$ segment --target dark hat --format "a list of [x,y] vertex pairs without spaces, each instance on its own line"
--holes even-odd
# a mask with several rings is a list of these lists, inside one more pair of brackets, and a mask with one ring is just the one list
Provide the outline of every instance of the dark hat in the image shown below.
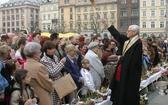
[[108,61],[112,62],[116,62],[118,59],[117,55],[112,55],[108,57]]

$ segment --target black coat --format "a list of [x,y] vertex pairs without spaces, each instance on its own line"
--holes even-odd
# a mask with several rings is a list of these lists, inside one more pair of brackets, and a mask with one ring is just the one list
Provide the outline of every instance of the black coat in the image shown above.
[[[116,74],[116,70],[115,72],[111,82],[110,87],[112,90],[111,97],[111,101],[113,101],[113,105],[139,105],[140,96],[139,95],[139,90],[141,79],[142,61],[142,43],[140,39],[138,39],[127,51],[120,59],[118,65],[120,64],[122,65],[120,77],[120,81],[119,82],[115,80]],[[123,46],[125,41],[129,39],[125,35],[121,35],[115,28],[114,26],[111,26],[108,30],[119,43]]]

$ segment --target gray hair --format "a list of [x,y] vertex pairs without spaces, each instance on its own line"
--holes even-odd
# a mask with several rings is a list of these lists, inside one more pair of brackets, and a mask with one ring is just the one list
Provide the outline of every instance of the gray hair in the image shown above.
[[140,29],[138,25],[130,25],[129,28],[130,26],[131,30],[136,32],[136,35],[139,35]]
[[26,56],[32,58],[33,57],[35,53],[37,53],[41,52],[41,45],[39,43],[35,42],[29,42],[25,45],[24,50],[25,57]]
[[90,37],[86,37],[84,41],[84,43],[90,43],[91,42],[91,38]]

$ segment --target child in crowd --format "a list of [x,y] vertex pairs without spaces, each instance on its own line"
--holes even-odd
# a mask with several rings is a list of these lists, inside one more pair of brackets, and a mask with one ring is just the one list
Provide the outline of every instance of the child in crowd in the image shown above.
[[10,104],[11,105],[24,105],[24,104],[28,99],[32,99],[32,104],[35,104],[39,102],[39,100],[36,96],[35,98],[34,92],[30,86],[29,84],[30,84],[31,77],[28,71],[27,70],[19,69],[21,70],[17,70],[15,74],[15,78],[16,82],[13,87],[13,91],[11,95]]
[[[84,59],[81,61],[82,65],[81,71],[80,71],[82,76],[84,79],[84,87],[86,87],[93,92],[95,91],[95,88],[92,76],[89,71],[90,69],[90,61],[88,59]],[[87,93],[84,89],[81,93],[83,95]]]
[[5,68],[3,68],[2,72],[4,77],[5,77],[8,82],[9,85],[10,86],[6,87],[5,91],[4,104],[8,105],[10,100],[10,96],[11,94],[12,88],[15,82],[14,77],[16,70],[18,70],[20,68],[20,64],[15,60],[13,59],[11,59],[5,62]]

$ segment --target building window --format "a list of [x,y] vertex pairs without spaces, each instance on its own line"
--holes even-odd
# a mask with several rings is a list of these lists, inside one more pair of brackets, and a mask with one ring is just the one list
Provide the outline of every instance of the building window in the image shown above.
[[36,16],[36,20],[38,20],[39,19],[37,14]]
[[160,22],[160,28],[164,28],[164,22]]
[[48,30],[50,30],[50,25],[48,23]]
[[32,14],[30,15],[31,19],[35,20],[34,19],[34,15]]
[[31,25],[33,28],[34,24],[34,21],[31,21]]
[[10,28],[9,29],[8,27],[7,32],[10,32]]
[[52,19],[56,19],[56,14],[53,15],[54,18]]
[[90,11],[93,11],[94,9],[92,5],[90,8]]
[[70,3],[69,2],[69,0],[64,0],[64,4]]
[[5,14],[5,10],[2,10],[2,13]]
[[137,3],[137,0],[132,0],[132,3]]
[[127,21],[125,20],[121,20],[120,23],[121,21],[120,26],[122,28],[127,28]]
[[48,20],[50,20],[50,14],[48,14]]
[[90,20],[93,20],[94,15],[92,14],[90,14]]
[[3,33],[6,33],[6,29],[4,27],[3,29]]
[[3,21],[5,21],[5,16],[3,16]]
[[12,20],[16,19],[15,18],[14,15],[11,16]]
[[113,11],[111,14],[111,18],[114,19],[115,17],[115,15]]
[[16,31],[15,30],[15,28],[12,28],[12,32]]
[[78,7],[78,12],[80,12],[80,7]]
[[151,16],[155,16],[155,11],[151,11]]
[[84,15],[84,20],[87,20],[87,15]]
[[17,31],[19,31],[19,28],[16,28]]
[[132,19],[131,21],[132,25],[138,25],[138,20],[136,19]]
[[143,11],[143,15],[145,18],[146,14],[146,11]]
[[115,5],[113,3],[111,6],[112,11],[113,10],[115,9]]
[[70,19],[73,19],[73,15],[71,13],[70,15]]
[[64,13],[64,9],[62,7],[61,12],[62,13]]
[[100,6],[98,6],[97,9],[99,12],[101,10]]
[[94,29],[94,25],[92,23],[91,25],[91,29]]
[[44,14],[43,16],[43,20],[46,20],[46,18]]
[[64,15],[61,15],[61,20],[64,20]]
[[143,1],[143,7],[146,7],[146,1]]
[[21,12],[24,13],[24,9],[22,7]]
[[78,24],[78,30],[81,30],[81,26],[82,25]]
[[100,23],[97,23],[97,28],[100,29]]
[[151,22],[151,28],[155,28],[155,22]]
[[73,23],[70,23],[70,30],[73,30]]
[[34,8],[31,8],[31,13],[34,13]]
[[81,16],[79,14],[78,16],[78,20],[81,20]]
[[13,8],[12,10],[11,8],[11,14],[15,13],[14,12]]
[[155,6],[155,0],[151,0],[151,6]]
[[142,25],[143,28],[146,28],[146,22],[143,22]]
[[39,10],[37,9],[35,9],[36,13],[39,13]]
[[138,9],[134,8],[133,10],[132,8],[132,16],[138,16]]
[[70,8],[70,12],[73,12],[73,10],[74,9]]
[[100,19],[100,14],[97,14],[97,19]]
[[84,12],[87,12],[87,7],[84,7]]
[[87,29],[87,24],[84,24],[84,29]]
[[4,23],[3,21],[3,27],[7,26],[6,25],[5,21]]
[[7,20],[10,20],[10,16],[7,16]]
[[104,18],[107,19],[107,13],[104,13]]
[[10,13],[8,9],[7,12],[8,15]]
[[21,26],[24,26],[24,21],[21,21]]
[[164,10],[160,10],[160,16],[164,16]]
[[10,22],[7,22],[7,26],[9,27],[10,26]]
[[21,15],[21,19],[24,19],[24,15],[22,13]]
[[44,24],[43,26],[43,30],[45,30],[46,29]]
[[160,0],[160,5],[164,5],[164,0]]
[[127,13],[126,8],[122,8],[124,9],[121,9],[121,15],[122,17],[126,17],[127,15]]
[[104,10],[107,10],[107,5],[104,5]]
[[19,13],[19,9],[17,7],[16,9],[16,13]]
[[19,15],[16,15],[16,20],[19,20]]
[[19,21],[16,21],[16,26],[19,26]]
[[121,3],[126,3],[126,0],[121,0]]
[[12,22],[12,26],[14,26],[14,22]]

